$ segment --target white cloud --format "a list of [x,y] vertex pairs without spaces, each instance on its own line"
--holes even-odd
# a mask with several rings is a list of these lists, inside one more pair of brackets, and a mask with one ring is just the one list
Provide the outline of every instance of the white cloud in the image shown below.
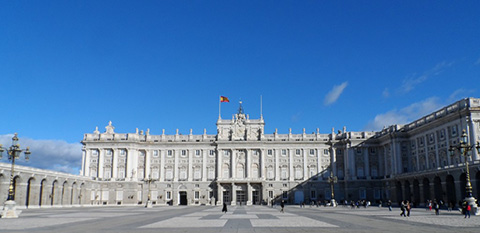
[[[24,158],[22,153],[21,159],[16,163],[27,166],[64,172],[74,174],[79,174],[79,170],[81,169],[82,151],[82,145],[79,143],[68,143],[64,141],[56,140],[37,140],[26,138],[19,138],[19,143],[22,149],[23,148],[29,147],[32,153],[29,162],[25,162]],[[0,135],[0,143],[5,147],[11,147],[11,139],[14,135]],[[6,154],[4,152],[2,162],[8,162]]]
[[373,120],[369,122],[365,128],[365,130],[371,131],[375,131],[380,130],[384,127],[396,124],[405,124],[415,120],[433,112],[439,109],[445,105],[436,97],[432,97],[410,105],[406,107],[399,110],[395,109],[382,114],[378,114]]
[[460,88],[462,89],[458,89],[451,94],[448,99],[448,102],[452,102],[457,101],[460,99],[469,97],[470,94],[475,93],[475,90],[471,89],[466,89]]
[[326,95],[324,101],[324,105],[328,105],[332,104],[337,101],[337,100],[340,96],[349,83],[347,82],[343,82],[342,84],[334,86],[330,92]]
[[446,62],[440,62],[442,63],[438,63],[435,67],[426,71],[421,75],[418,75],[415,73],[411,75],[404,79],[400,88],[399,87],[399,91],[402,93],[407,93],[414,89],[417,86],[428,79],[429,78],[433,76],[437,76],[438,75],[445,70],[445,68],[449,67],[454,63],[452,62],[448,63]]

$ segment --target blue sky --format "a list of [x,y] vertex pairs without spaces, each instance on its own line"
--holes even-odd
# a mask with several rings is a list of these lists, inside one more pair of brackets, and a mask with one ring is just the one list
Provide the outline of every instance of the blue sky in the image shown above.
[[242,100],[245,111],[252,119],[260,116],[260,97],[262,95],[266,134],[278,129],[279,133],[287,133],[290,127],[293,133],[314,132],[318,127],[323,134],[346,126],[349,131],[377,130],[386,125],[407,123],[464,97],[479,97],[480,61],[480,1],[341,1],[32,1],[7,1],[0,8],[0,88],[4,113],[0,117],[0,142],[9,146],[12,133],[18,132],[23,146],[32,146],[32,161],[27,165],[74,173],[78,172],[81,159],[81,141],[84,133],[92,133],[97,125],[102,132],[110,120],[120,133],[135,132],[135,127],[159,135],[164,128],[167,134],[174,134],[176,129],[186,135],[192,127],[194,134],[201,134],[206,127],[208,134],[215,134],[219,95],[227,96],[231,102],[222,104],[222,118],[231,118],[238,108],[238,101]]

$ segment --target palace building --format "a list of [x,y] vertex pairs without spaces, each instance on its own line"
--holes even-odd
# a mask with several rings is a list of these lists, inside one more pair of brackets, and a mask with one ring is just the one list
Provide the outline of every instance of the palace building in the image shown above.
[[[434,199],[457,203],[465,197],[466,172],[465,157],[456,152],[452,157],[448,152],[449,147],[459,145],[463,130],[467,132],[470,145],[475,145],[480,139],[480,98],[465,98],[408,124],[389,126],[378,132],[350,132],[345,128],[325,134],[320,133],[319,128],[313,133],[292,134],[290,129],[289,134],[264,133],[265,120],[261,114],[260,119],[250,119],[241,106],[232,119],[217,119],[217,133],[209,134],[205,131],[201,134],[181,134],[177,131],[174,135],[152,135],[149,130],[130,133],[117,133],[111,121],[102,133],[97,129],[92,133],[85,134],[83,140],[82,172],[79,176],[19,166],[15,174],[15,199],[20,206],[121,205],[144,205],[148,201],[154,205],[212,205],[226,203],[233,205],[258,205],[283,200],[291,204],[315,201],[329,201],[332,197],[332,183],[336,201],[347,200],[394,201],[409,200],[420,207],[428,200]],[[477,151],[473,149],[468,157],[474,196],[480,197],[480,159]],[[0,199],[6,199],[10,174],[7,164],[0,164]],[[337,178],[335,183],[331,182],[333,176]]]
[[[339,179],[334,185],[335,199],[401,200],[408,199],[418,204],[433,199],[457,202],[465,196],[465,179],[464,158],[458,154],[453,157],[448,156],[448,148],[459,143],[462,130],[467,130],[472,144],[479,140],[480,108],[480,99],[466,98],[406,125],[394,125],[377,132],[349,132],[345,129],[327,134],[313,133],[292,134],[264,133],[265,119],[250,119],[241,106],[232,119],[217,119],[217,133],[212,135],[206,133],[182,135],[178,132],[174,135],[151,135],[148,131],[123,134],[115,132],[111,121],[103,134],[97,130],[92,134],[85,134],[83,142],[84,146],[81,175],[105,182],[108,191],[102,195],[107,202],[121,204],[125,202],[125,192],[139,202],[145,201],[145,192],[150,193],[151,200],[157,204],[190,205],[221,203],[253,205],[283,199],[290,203],[297,203],[332,199],[329,178],[332,174]],[[471,172],[477,197],[480,179],[478,152],[472,151]],[[150,191],[145,189],[146,181],[150,181]]]

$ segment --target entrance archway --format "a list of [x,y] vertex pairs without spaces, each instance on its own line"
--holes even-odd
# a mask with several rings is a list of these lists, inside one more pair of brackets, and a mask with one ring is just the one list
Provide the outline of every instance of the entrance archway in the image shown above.
[[439,201],[443,199],[443,189],[441,183],[441,181],[440,177],[436,176],[434,179],[434,195],[436,200]]
[[412,200],[414,207],[418,207],[416,206],[421,202],[420,195],[420,191],[419,182],[416,178],[413,182],[413,200]]
[[447,200],[445,200],[449,203],[453,203],[455,206],[456,202],[456,192],[455,187],[454,178],[452,175],[448,175],[446,178],[446,184]]
[[428,178],[424,178],[423,181],[423,195],[425,203],[426,201],[431,199],[430,190],[430,183]]

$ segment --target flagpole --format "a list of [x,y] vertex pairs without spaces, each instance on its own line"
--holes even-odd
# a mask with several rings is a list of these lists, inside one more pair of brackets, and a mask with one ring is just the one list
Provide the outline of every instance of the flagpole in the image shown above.
[[220,95],[218,99],[219,101],[219,118],[217,119],[221,119],[221,98]]

